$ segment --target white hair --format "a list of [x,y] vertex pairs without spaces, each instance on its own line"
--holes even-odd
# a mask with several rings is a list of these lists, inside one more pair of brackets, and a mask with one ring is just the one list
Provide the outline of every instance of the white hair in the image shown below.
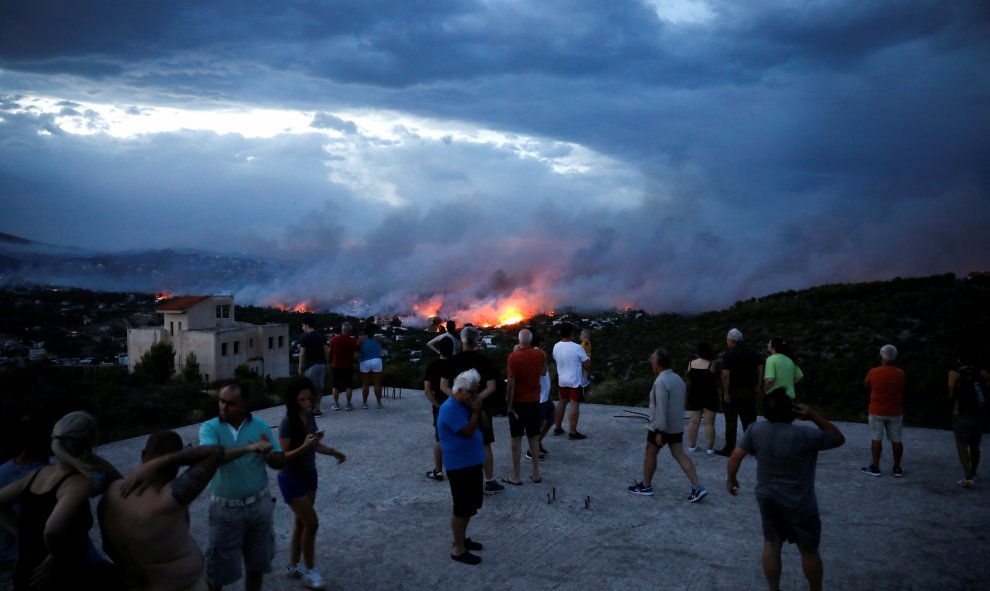
[[461,329],[460,337],[464,345],[473,346],[477,345],[480,340],[480,331],[474,327],[465,327]]
[[466,392],[479,385],[481,378],[480,374],[474,369],[469,369],[459,374],[455,379],[452,388],[454,392],[462,391]]
[[898,353],[896,347],[890,344],[888,344],[881,347],[880,352],[881,359],[885,362],[889,363],[893,362],[896,358]]
[[519,332],[518,337],[519,343],[525,346],[531,345],[533,338],[532,332],[528,329],[523,329]]

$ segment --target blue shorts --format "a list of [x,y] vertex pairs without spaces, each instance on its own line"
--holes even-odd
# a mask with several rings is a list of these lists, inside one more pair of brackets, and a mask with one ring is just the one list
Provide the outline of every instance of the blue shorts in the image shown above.
[[295,499],[317,490],[317,473],[315,470],[304,475],[287,475],[281,472],[278,473],[277,478],[278,485],[284,501],[288,504]]

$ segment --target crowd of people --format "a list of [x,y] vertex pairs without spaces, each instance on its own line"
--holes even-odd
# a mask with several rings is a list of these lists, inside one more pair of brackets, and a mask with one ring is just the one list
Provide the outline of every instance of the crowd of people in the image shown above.
[[[3,560],[17,559],[12,574],[15,589],[61,589],[82,584],[105,589],[220,589],[243,578],[245,589],[258,591],[273,568],[275,499],[269,490],[267,469],[275,469],[281,499],[293,512],[293,525],[285,572],[313,590],[327,586],[314,550],[319,523],[316,510],[318,454],[344,462],[346,454],[328,445],[317,423],[328,361],[332,364],[333,410],[340,409],[339,394],[344,391],[347,411],[352,408],[350,384],[355,363],[362,375],[364,407],[372,384],[381,407],[381,349],[372,324],[355,340],[347,323],[328,346],[306,318],[298,374],[284,388],[285,415],[276,433],[264,420],[248,411],[247,390],[232,381],[218,391],[218,416],[201,424],[197,444],[186,446],[176,432],[162,431],[148,436],[139,467],[126,477],[93,451],[99,439],[95,419],[82,410],[66,414],[47,430],[40,412],[24,416],[21,452],[0,467],[0,525],[13,536],[0,539]],[[821,589],[823,566],[818,550],[822,528],[814,488],[817,453],[841,446],[846,440],[838,428],[801,400],[796,386],[803,376],[786,341],[776,337],[769,340],[766,360],[747,346],[739,329],[728,330],[725,353],[717,358],[710,345],[699,345],[682,378],[668,350],[657,347],[648,358],[656,377],[648,394],[648,420],[642,476],[627,491],[640,496],[652,495],[658,454],[666,446],[690,483],[689,503],[702,500],[708,493],[695,470],[692,453],[728,456],[726,487],[731,496],[739,493],[738,468],[749,454],[757,461],[755,494],[764,533],[763,568],[771,590],[780,582],[782,544],[796,543],[810,588]],[[540,467],[548,453],[542,444],[550,432],[576,442],[589,437],[578,430],[580,406],[592,381],[590,332],[582,332],[577,343],[573,325],[560,324],[559,339],[548,356],[543,337],[523,328],[506,363],[504,389],[497,369],[479,349],[480,331],[471,325],[457,329],[453,321],[427,346],[439,356],[425,369],[424,394],[432,409],[434,429],[433,464],[426,477],[449,484],[452,503],[450,559],[468,565],[479,565],[484,544],[467,536],[468,525],[486,497],[524,483],[523,458],[532,483],[543,482]],[[884,436],[891,443],[893,476],[901,478],[904,371],[896,367],[897,349],[887,344],[880,349],[880,365],[867,373],[863,385],[869,389],[870,462],[861,471],[879,477]],[[947,378],[964,489],[975,487],[990,373],[979,368],[968,349]],[[508,414],[512,471],[500,479],[495,476],[493,415]],[[209,496],[209,538],[202,550],[190,534],[188,507],[206,488]],[[88,500],[100,496],[97,513],[106,559],[93,545],[88,534],[95,521]],[[716,450],[714,414],[725,412],[725,446]],[[555,364],[559,405],[551,397],[550,364]],[[758,405],[766,420],[756,421]],[[815,427],[793,424],[797,418]]]

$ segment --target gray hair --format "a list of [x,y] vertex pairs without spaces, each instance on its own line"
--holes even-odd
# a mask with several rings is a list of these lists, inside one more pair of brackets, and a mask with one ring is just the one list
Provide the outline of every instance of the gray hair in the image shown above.
[[480,340],[480,332],[476,327],[468,326],[461,329],[460,336],[463,344],[469,346],[476,346]]
[[528,329],[522,329],[518,334],[518,339],[519,343],[525,346],[531,346],[533,338],[533,333]]
[[744,338],[742,332],[736,328],[733,328],[728,331],[726,339],[738,343],[743,342]]
[[672,369],[672,360],[670,355],[667,349],[661,347],[656,349],[655,349],[652,355],[656,357],[658,363],[665,369]]
[[341,328],[342,332],[350,334],[349,333],[353,330],[353,326],[351,322],[344,322]]
[[453,392],[463,391],[465,392],[470,391],[473,387],[477,387],[480,383],[481,377],[477,370],[473,369],[469,369],[459,374],[454,380],[452,388]]
[[883,346],[880,350],[880,354],[882,361],[889,363],[893,362],[897,357],[898,352],[895,346],[888,344]]

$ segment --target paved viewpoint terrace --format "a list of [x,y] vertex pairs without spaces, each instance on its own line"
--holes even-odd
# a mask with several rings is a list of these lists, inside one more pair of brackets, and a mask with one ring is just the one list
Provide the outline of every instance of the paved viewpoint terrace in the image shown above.
[[[400,398],[386,398],[384,410],[326,411],[318,424],[327,431],[327,443],[347,453],[348,461],[340,466],[331,457],[317,456],[320,484],[316,505],[321,523],[317,539],[317,564],[335,590],[398,589],[584,590],[766,589],[759,561],[762,543],[759,514],[753,494],[756,460],[747,458],[740,473],[742,492],[734,499],[724,489],[726,458],[692,454],[708,496],[697,504],[688,503],[689,484],[666,450],[662,452],[652,498],[628,494],[625,487],[641,476],[646,421],[615,416],[627,414],[622,407],[582,405],[580,429],[590,437],[582,442],[548,435],[542,484],[526,483],[485,499],[484,507],[472,521],[468,534],[485,544],[481,566],[468,566],[449,560],[451,503],[448,485],[424,478],[432,463],[432,417],[421,391],[403,390]],[[961,475],[951,431],[905,428],[904,479],[891,478],[889,450],[885,446],[881,478],[870,477],[858,471],[869,459],[869,436],[866,424],[839,423],[848,440],[844,447],[819,455],[817,489],[823,522],[822,550],[826,589],[873,590],[948,590],[989,588],[990,566],[990,467],[982,470],[987,477],[970,491],[955,485]],[[287,562],[292,513],[280,498],[276,509],[277,573],[266,578],[265,589],[298,589],[300,584],[280,574]],[[127,474],[136,466],[145,437],[105,445],[98,451]],[[495,469],[499,478],[510,471],[508,426],[506,418],[496,418]],[[795,547],[784,549],[783,589],[806,589]],[[203,494],[190,508],[194,538],[204,548],[207,538],[207,494]],[[256,413],[276,428],[285,412],[281,406]],[[185,442],[195,441],[198,424],[178,429]],[[717,416],[718,447],[721,443],[722,415]],[[275,472],[270,472],[271,491],[277,495]],[[555,490],[556,500],[548,505],[547,496]]]

